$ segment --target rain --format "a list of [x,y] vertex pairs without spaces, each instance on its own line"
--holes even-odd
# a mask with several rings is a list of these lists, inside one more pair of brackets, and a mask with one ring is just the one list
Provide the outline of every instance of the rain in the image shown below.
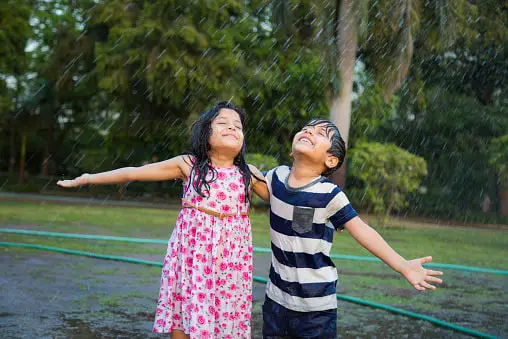
[[[416,291],[396,269],[351,235],[355,231],[334,232],[330,254],[320,251],[337,269],[337,338],[508,337],[508,292],[508,2],[502,0],[388,1],[266,0],[123,1],[119,0],[4,0],[0,5],[0,233],[1,272],[0,330],[4,338],[154,338],[163,263],[181,224],[188,173],[150,174],[133,181],[130,173],[196,155],[195,122],[223,101],[246,114],[241,128],[245,144],[228,162],[245,175],[246,163],[254,165],[266,179],[273,168],[296,168],[301,158],[314,167],[318,154],[300,155],[293,138],[313,118],[327,119],[337,126],[346,150],[337,158],[341,165],[320,178],[340,190],[360,217],[406,260],[432,255],[425,268],[445,272],[435,291]],[[230,338],[263,338],[266,279],[272,279],[273,205],[254,189],[259,179],[252,175],[247,202],[253,264],[247,272],[252,278],[252,311]],[[189,338],[222,338],[226,332],[212,326],[210,331],[200,328]],[[210,142],[205,145],[212,173],[216,157]],[[96,174],[116,170],[114,180]],[[226,316],[216,313],[218,323]]]

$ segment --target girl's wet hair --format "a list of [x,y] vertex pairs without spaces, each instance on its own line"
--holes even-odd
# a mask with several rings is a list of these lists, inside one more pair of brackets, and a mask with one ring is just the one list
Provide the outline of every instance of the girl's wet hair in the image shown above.
[[324,125],[326,133],[331,142],[331,145],[327,152],[337,157],[339,161],[336,167],[331,168],[327,168],[322,174],[324,176],[329,177],[336,171],[340,168],[344,161],[346,154],[346,146],[344,141],[337,126],[332,122],[328,120],[320,118],[314,118],[304,126],[311,126]]
[[[227,101],[222,101],[217,103],[209,110],[200,115],[197,121],[194,122],[191,129],[191,150],[190,154],[195,158],[191,170],[191,180],[188,181],[193,183],[193,187],[198,194],[203,197],[209,196],[210,188],[210,184],[217,179],[217,170],[212,166],[209,152],[211,148],[209,144],[209,139],[212,134],[212,129],[211,125],[214,119],[218,116],[221,109],[231,109],[238,113],[242,124],[242,129],[244,126],[246,113],[240,108],[236,107],[231,103]],[[234,160],[234,164],[239,167],[245,187],[245,202],[250,201],[249,188],[251,181],[251,173],[245,158],[246,148],[245,137],[243,143],[241,150]],[[208,173],[211,173],[211,177],[207,178]],[[192,176],[195,176],[193,181]]]

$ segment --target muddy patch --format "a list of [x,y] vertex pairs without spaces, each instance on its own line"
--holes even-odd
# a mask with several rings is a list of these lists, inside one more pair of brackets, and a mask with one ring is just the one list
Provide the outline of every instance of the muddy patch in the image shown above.
[[[0,329],[2,338],[162,338],[151,332],[154,310],[159,287],[160,267],[154,267],[37,251],[0,248],[0,295]],[[448,281],[455,281],[454,288],[447,287],[448,291],[441,298],[436,294],[432,309],[422,309],[416,306],[417,298],[402,305],[394,305],[410,311],[418,312],[459,325],[483,331],[499,337],[507,337],[508,327],[504,321],[508,313],[504,296],[507,291],[507,279],[503,277],[476,276],[476,285],[470,286],[472,279],[467,275],[451,274]],[[416,320],[384,311],[339,300],[338,319],[338,338],[469,338],[469,336],[422,321]],[[252,338],[262,338],[262,318],[261,307],[264,297],[264,284],[254,283]],[[270,262],[270,255],[256,255],[254,269],[254,275],[266,277]],[[392,292],[398,296],[411,299],[413,291],[392,287]],[[147,255],[142,258],[156,261],[161,260],[162,255]],[[474,292],[475,298],[465,298],[467,288]]]

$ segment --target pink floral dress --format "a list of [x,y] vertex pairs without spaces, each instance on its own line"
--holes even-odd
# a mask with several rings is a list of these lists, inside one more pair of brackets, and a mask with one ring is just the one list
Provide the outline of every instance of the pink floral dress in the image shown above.
[[[169,333],[176,329],[184,332],[192,338],[206,339],[211,338],[237,339],[251,337],[252,279],[252,244],[250,220],[248,216],[238,216],[222,218],[211,215],[193,208],[182,208],[177,219],[176,226],[170,238],[162,270],[161,283],[157,306],[153,331],[159,333]],[[195,205],[219,212],[230,213],[247,212],[249,204],[244,202],[245,191],[242,176],[238,167],[232,168],[217,168],[217,178],[210,186],[210,196],[206,198],[199,196],[187,180],[184,184],[184,198]]]

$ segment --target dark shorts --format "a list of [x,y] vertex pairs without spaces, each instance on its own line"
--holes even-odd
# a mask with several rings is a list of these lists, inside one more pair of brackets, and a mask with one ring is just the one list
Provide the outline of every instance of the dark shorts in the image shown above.
[[323,311],[303,312],[299,312],[288,309],[282,306],[269,298],[265,295],[265,301],[263,305],[263,338],[266,339],[320,339],[337,339],[337,309],[332,309]]

